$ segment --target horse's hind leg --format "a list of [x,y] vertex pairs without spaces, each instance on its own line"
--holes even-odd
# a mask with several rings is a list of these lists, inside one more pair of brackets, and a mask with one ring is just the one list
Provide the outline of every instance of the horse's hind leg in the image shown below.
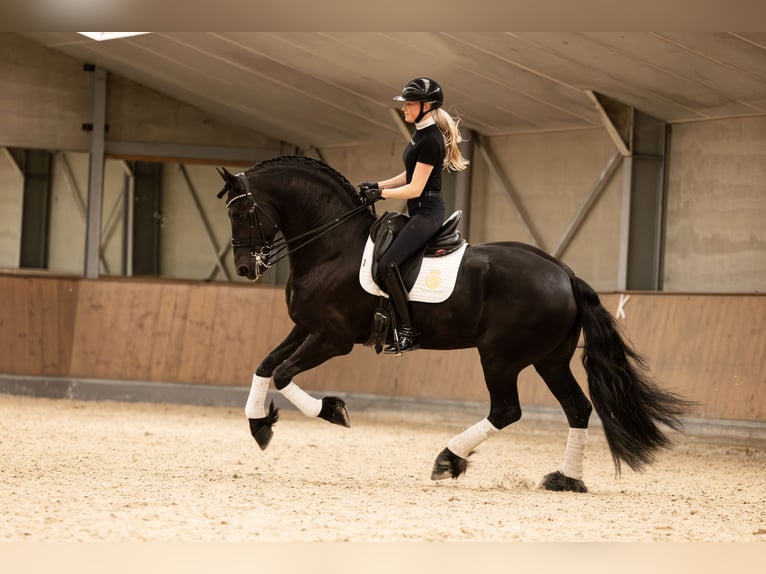
[[588,423],[592,410],[591,404],[574,377],[569,366],[571,356],[552,359],[548,359],[535,363],[534,367],[541,376],[552,393],[561,405],[569,425],[569,433],[563,461],[558,470],[544,476],[541,486],[547,490],[562,491],[588,492],[583,480],[583,463],[585,446],[587,442]]

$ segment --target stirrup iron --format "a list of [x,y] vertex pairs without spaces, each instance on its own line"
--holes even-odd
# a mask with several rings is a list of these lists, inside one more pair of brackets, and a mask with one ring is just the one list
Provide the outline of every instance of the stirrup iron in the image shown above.
[[393,344],[384,349],[384,354],[393,354],[397,356],[401,356],[403,352],[418,350],[420,347],[417,341],[419,333],[409,326],[404,325],[395,330],[395,339]]

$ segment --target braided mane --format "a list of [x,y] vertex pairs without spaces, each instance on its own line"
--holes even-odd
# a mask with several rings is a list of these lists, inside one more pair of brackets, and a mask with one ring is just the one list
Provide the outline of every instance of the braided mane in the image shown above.
[[300,155],[285,155],[262,161],[247,169],[246,172],[257,172],[271,168],[283,166],[288,167],[297,167],[306,168],[310,170],[317,170],[333,178],[346,192],[355,205],[361,205],[361,201],[353,185],[349,182],[347,178],[323,161],[308,156]]

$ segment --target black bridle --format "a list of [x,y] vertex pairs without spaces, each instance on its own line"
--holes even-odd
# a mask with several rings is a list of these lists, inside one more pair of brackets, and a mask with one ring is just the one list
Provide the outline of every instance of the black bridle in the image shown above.
[[[268,215],[256,201],[252,193],[249,180],[244,173],[240,173],[236,175],[243,184],[245,192],[228,199],[226,204],[227,208],[240,199],[247,199],[249,203],[249,208],[248,212],[250,228],[250,238],[248,243],[232,236],[231,244],[233,248],[250,248],[252,256],[255,260],[255,266],[256,280],[261,276],[260,268],[268,269],[278,262],[313,242],[333,230],[358,213],[368,210],[368,205],[364,204],[354,208],[330,222],[293,237],[292,241],[306,240],[290,249],[284,236],[276,237],[281,231],[279,227]],[[261,220],[261,215],[271,225],[275,239],[267,241],[263,232],[263,224]],[[256,242],[256,229],[259,242]]]
[[[248,218],[249,216],[250,237],[248,242],[242,240],[232,236],[231,242],[232,248],[251,248],[251,255],[255,258],[256,268],[255,266],[256,279],[261,275],[260,268],[269,269],[276,261],[269,262],[269,255],[275,244],[266,241],[263,231],[263,225],[260,216],[261,212],[266,221],[271,225],[275,235],[281,230],[257,203],[252,193],[249,181],[243,172],[236,176],[244,184],[245,192],[227,200],[225,207],[229,208],[234,202],[245,198],[249,201]],[[256,229],[261,242],[256,243]],[[256,248],[260,245],[260,249]]]

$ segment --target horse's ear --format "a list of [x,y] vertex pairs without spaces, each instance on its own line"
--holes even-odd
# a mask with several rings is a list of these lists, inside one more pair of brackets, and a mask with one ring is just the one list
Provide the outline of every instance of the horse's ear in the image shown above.
[[227,182],[232,182],[236,180],[236,176],[232,174],[224,167],[218,167],[216,169],[221,177]]
[[216,196],[220,199],[229,191],[232,185],[231,178],[236,178],[231,173],[227,171],[225,167],[221,168],[216,168],[217,171],[226,183],[224,187],[220,191]]

